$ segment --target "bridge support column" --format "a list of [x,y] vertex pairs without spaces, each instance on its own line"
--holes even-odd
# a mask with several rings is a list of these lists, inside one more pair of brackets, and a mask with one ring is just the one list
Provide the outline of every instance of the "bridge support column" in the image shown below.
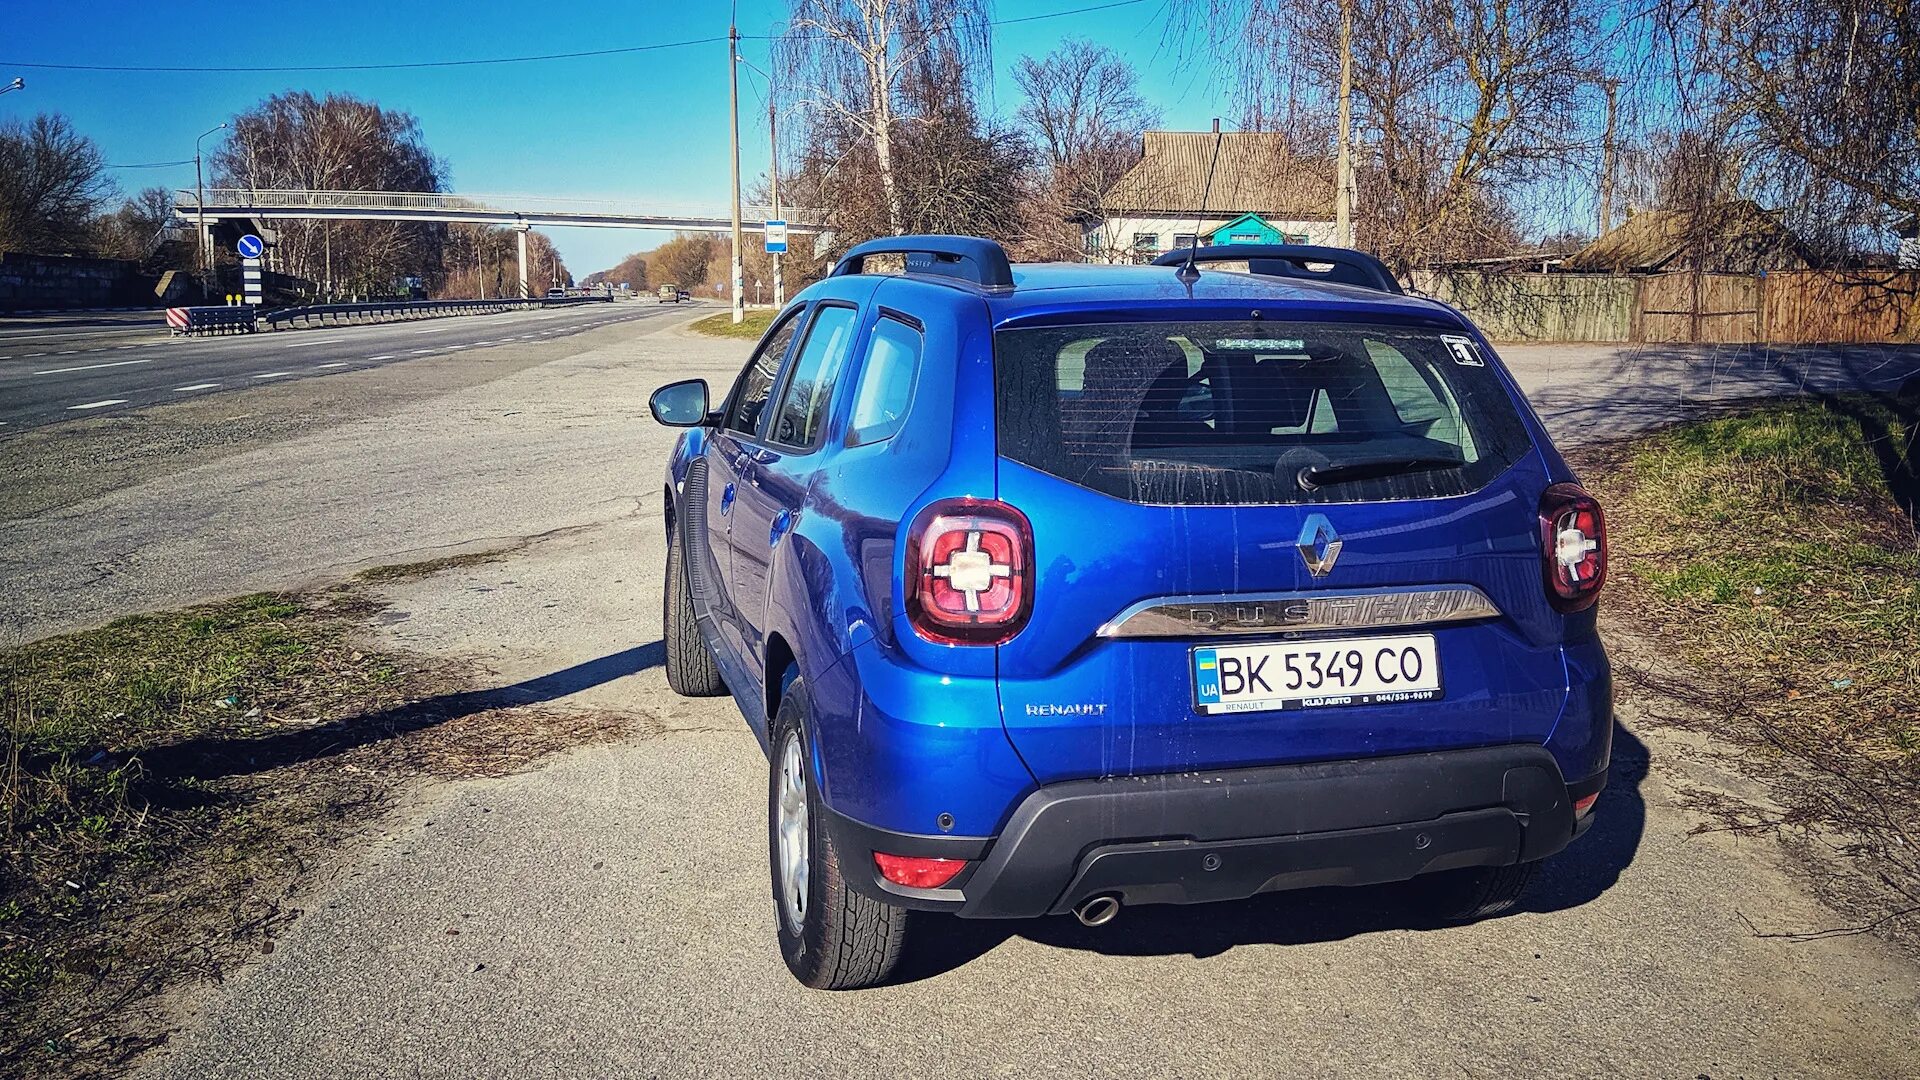
[[528,237],[529,227],[525,225],[516,226],[518,263],[518,285],[520,298],[525,299],[531,296],[528,273]]

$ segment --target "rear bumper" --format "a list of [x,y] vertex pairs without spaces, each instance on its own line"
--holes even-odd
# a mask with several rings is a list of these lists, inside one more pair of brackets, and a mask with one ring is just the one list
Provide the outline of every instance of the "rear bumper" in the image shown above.
[[[1518,745],[1357,760],[1184,774],[1071,781],[1042,787],[1021,801],[998,838],[904,835],[876,829],[827,810],[826,821],[855,888],[895,904],[981,918],[1021,918],[1066,912],[1092,896],[1112,893],[1127,903],[1194,903],[1243,898],[1260,892],[1328,885],[1361,885],[1403,880],[1439,870],[1534,861],[1561,851],[1577,834],[1572,801],[1601,787],[1605,772],[1569,786],[1551,754],[1538,745]],[[914,891],[886,881],[874,870],[871,852],[965,859],[971,865],[945,889]]]

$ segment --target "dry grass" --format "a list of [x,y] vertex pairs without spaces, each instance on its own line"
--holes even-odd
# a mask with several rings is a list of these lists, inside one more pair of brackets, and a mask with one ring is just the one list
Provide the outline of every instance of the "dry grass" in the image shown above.
[[299,914],[286,903],[338,843],[386,808],[401,786],[422,776],[504,775],[556,750],[622,734],[619,719],[555,709],[508,708],[491,692],[472,690],[481,673],[458,665],[373,649],[358,631],[377,606],[350,587],[309,594],[264,594],[177,611],[138,616],[0,653],[0,934],[0,1074],[84,1075],[111,1070],[165,1036],[138,1017],[143,1003],[171,982],[218,974],[271,945],[276,928]]
[[1614,577],[1603,615],[1625,649],[1616,651],[1616,675],[1650,700],[1671,702],[1682,724],[1708,726],[1717,738],[1748,747],[1750,771],[1768,780],[1782,812],[1776,821],[1725,818],[1720,826],[1747,831],[1790,827],[1794,842],[1830,850],[1864,871],[1852,896],[1829,895],[1862,919],[1854,930],[1885,929],[1920,912],[1920,561],[1920,544],[1911,515],[1920,403],[1891,396],[1852,396],[1776,403],[1600,448],[1581,463],[1588,482],[1607,507]]

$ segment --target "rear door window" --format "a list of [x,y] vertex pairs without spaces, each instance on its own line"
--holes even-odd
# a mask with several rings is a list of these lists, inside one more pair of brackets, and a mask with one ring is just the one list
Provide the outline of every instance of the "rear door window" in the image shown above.
[[832,387],[849,350],[858,317],[857,309],[835,305],[818,308],[802,345],[792,365],[770,435],[770,441],[790,447],[808,448],[814,444],[826,418],[826,408]]
[[1249,322],[1241,323],[1149,323],[1005,330],[995,336],[1000,453],[1073,483],[1137,502],[1183,506],[1369,501],[1462,494],[1481,487],[1531,448],[1514,403],[1491,368],[1459,362],[1437,331],[1389,325]]

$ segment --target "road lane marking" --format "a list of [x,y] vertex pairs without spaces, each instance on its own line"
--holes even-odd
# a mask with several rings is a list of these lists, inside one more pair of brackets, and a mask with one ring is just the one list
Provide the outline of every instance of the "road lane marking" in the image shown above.
[[99,401],[69,406],[68,410],[87,410],[127,403],[127,399],[108,399]]
[[371,356],[365,359],[370,362],[388,360],[395,358],[396,354],[380,354],[382,355]]
[[457,350],[469,347],[467,344],[451,344],[445,347],[449,350]]
[[216,388],[222,384],[216,382],[208,382],[204,383],[198,383],[174,388],[174,392],[188,392]]
[[331,368],[338,368],[348,366],[346,362],[331,362],[329,363],[322,363],[317,365],[318,368],[326,369]]
[[285,347],[290,348],[305,347],[314,345],[336,343],[346,339],[322,339],[320,340],[308,341],[288,343]]
[[34,372],[35,375],[43,375],[72,372],[141,364],[153,362],[151,358],[102,363],[55,369],[50,369]]
[[293,372],[283,371],[278,372],[260,373],[251,376],[255,379],[268,379],[287,376]]
[[425,348],[421,349],[412,350],[410,354],[417,355],[430,353],[438,351],[432,348]]
[[446,327],[439,327],[416,330],[415,334],[425,334],[443,332],[455,328],[447,325]]
[[38,352],[40,353],[23,354],[23,358],[34,358],[49,355],[45,352]]
[[121,350],[126,350],[131,349],[137,347],[130,344],[126,345],[116,346],[116,351]]

